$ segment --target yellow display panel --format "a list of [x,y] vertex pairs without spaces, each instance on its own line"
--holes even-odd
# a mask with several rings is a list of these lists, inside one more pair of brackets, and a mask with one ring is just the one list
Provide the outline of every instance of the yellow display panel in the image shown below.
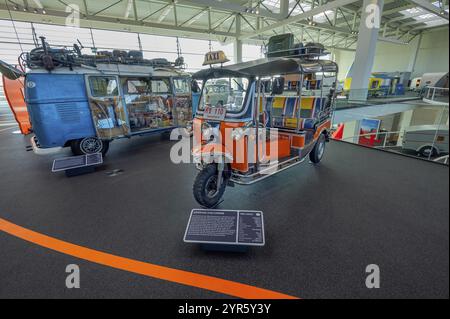
[[314,102],[315,98],[313,97],[303,97],[301,100],[301,108],[304,109],[308,110],[312,110],[314,106]]
[[297,119],[295,118],[286,118],[285,121],[284,126],[287,128],[293,128],[293,129],[297,128]]
[[273,103],[273,108],[279,108],[284,109],[285,104],[286,100],[286,98],[282,97],[275,97]]

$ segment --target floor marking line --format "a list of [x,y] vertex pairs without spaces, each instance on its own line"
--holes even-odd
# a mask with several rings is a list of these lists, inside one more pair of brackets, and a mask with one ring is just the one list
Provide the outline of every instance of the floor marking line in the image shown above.
[[13,236],[43,247],[68,255],[102,265],[121,270],[163,280],[216,292],[235,297],[246,299],[298,299],[298,298],[277,292],[210,276],[195,273],[143,262],[102,252],[73,244],[29,230],[0,218],[0,230]]
[[0,132],[2,132],[10,130],[15,128],[19,128],[15,125],[13,126],[11,126],[0,130]]

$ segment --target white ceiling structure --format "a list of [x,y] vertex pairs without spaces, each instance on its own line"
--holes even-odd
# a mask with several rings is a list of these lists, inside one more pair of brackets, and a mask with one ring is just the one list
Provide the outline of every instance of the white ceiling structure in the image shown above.
[[[231,0],[101,0],[0,0],[0,19],[50,24],[65,25],[67,17],[70,13],[69,4],[80,17],[80,27],[194,38],[216,40],[226,43],[238,39],[251,44],[261,44],[266,42],[270,36],[288,32],[294,33],[298,41],[323,43],[329,48],[335,48],[351,50],[356,46],[362,4],[362,0],[255,0],[251,1]],[[407,44],[422,32],[437,28],[448,27],[448,0],[385,0],[380,36],[380,40],[403,44]]]

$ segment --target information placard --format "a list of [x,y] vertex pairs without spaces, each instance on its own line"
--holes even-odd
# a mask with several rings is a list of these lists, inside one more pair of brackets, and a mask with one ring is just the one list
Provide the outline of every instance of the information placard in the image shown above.
[[184,237],[184,242],[189,243],[212,244],[249,246],[265,246],[264,228],[263,213],[259,211],[242,211],[222,210],[194,209],[191,213]]
[[101,153],[96,153],[98,154],[93,154],[77,156],[62,158],[54,160],[52,168],[52,172],[57,172],[70,170],[80,168],[92,166],[99,165],[103,163],[103,158]]

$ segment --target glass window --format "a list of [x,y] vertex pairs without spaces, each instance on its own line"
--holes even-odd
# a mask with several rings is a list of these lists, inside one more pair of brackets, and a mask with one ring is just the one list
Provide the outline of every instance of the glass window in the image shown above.
[[164,78],[166,79],[157,79],[151,80],[151,89],[152,93],[170,93],[170,79],[168,78]]
[[145,94],[150,92],[149,84],[148,81],[144,80],[134,79],[136,80],[128,80],[127,83],[127,90],[128,94]]
[[93,97],[116,96],[118,96],[119,92],[118,91],[118,85],[117,81],[115,77],[99,77],[95,76],[97,77],[91,77],[89,78],[91,90],[91,93]]
[[222,78],[218,79],[210,79],[204,84],[204,88],[200,104],[200,109],[203,110],[206,106],[219,107],[225,107],[228,112],[235,113],[242,111],[246,98],[249,81],[247,78]]
[[174,79],[174,85],[175,93],[178,94],[190,94],[191,90],[191,80],[188,78],[177,78],[179,79]]

